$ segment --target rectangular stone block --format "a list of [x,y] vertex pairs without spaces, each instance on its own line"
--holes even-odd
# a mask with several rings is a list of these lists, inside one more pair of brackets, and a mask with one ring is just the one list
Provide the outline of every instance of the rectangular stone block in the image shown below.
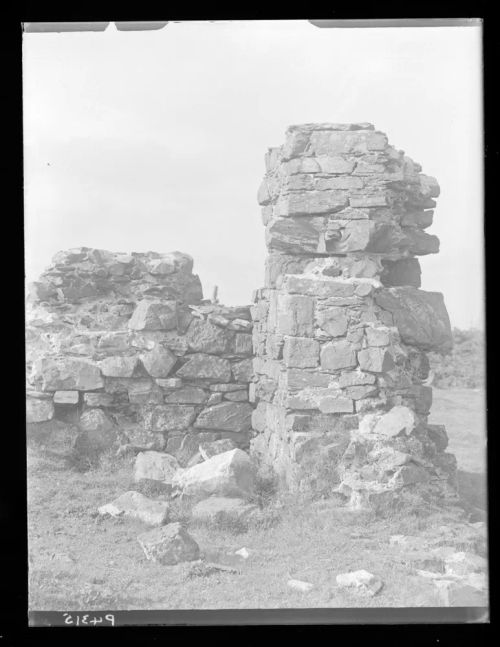
[[342,297],[350,297],[354,295],[355,285],[348,280],[334,279],[311,278],[299,275],[286,275],[283,280],[282,286],[282,290],[290,294],[300,294],[308,296],[315,296],[319,298]]
[[320,348],[319,343],[315,340],[310,338],[285,336],[284,340],[283,357],[286,366],[299,368],[316,367],[319,361],[319,352]]
[[368,372],[381,373],[391,370],[395,366],[394,361],[390,353],[385,348],[375,347],[371,347],[360,351],[357,353],[360,369]]
[[284,335],[308,337],[313,335],[313,323],[314,303],[312,298],[305,296],[283,294],[279,293],[277,305],[277,332]]
[[326,191],[310,191],[306,192],[290,193],[280,197],[276,205],[276,214],[281,217],[317,215],[320,214],[329,214],[344,208],[349,204],[348,192],[339,190],[328,190]]
[[321,362],[321,369],[329,371],[334,371],[346,368],[354,368],[357,364],[356,352],[353,348],[352,344],[342,339],[341,341],[331,342],[324,345],[321,350],[320,360]]
[[79,400],[79,391],[56,391],[53,398],[54,404],[70,405],[74,405],[78,404]]

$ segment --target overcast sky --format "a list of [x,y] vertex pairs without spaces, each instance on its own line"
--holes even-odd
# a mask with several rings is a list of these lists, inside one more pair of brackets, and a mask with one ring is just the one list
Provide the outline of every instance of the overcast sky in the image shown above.
[[34,281],[58,250],[85,245],[117,251],[183,251],[192,255],[207,298],[216,283],[223,304],[249,304],[252,290],[263,285],[265,242],[256,193],[264,172],[264,153],[268,147],[282,144],[288,124],[326,121],[345,122],[368,121],[387,134],[391,143],[422,165],[424,173],[437,177],[441,188],[433,226],[427,231],[441,238],[441,253],[421,258],[423,289],[443,292],[453,325],[483,327],[483,252],[481,38],[480,27],[318,29],[305,21],[260,22],[170,23],[160,31],[118,32],[112,23],[105,32],[56,34],[34,33],[24,34],[24,111],[26,278]]

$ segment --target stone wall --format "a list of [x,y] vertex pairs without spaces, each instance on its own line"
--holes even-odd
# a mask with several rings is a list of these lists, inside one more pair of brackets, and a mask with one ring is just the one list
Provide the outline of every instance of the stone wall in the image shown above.
[[188,255],[179,253],[118,254],[102,250],[79,248],[58,253],[38,281],[29,286],[26,324],[27,344],[27,419],[29,435],[39,440],[45,438],[48,445],[62,447],[64,453],[97,454],[112,447],[127,445],[169,452],[184,466],[197,453],[199,443],[231,438],[235,446],[247,448],[249,440],[252,408],[248,401],[248,386],[252,373],[252,325],[249,307],[226,307],[203,300],[200,279],[192,273],[193,261]]
[[436,180],[421,173],[421,167],[389,144],[386,135],[364,124],[309,124],[289,127],[283,147],[270,148],[266,156],[266,174],[258,193],[269,252],[264,287],[256,291],[252,313],[254,324],[254,381],[250,387],[250,400],[256,404],[252,423],[257,435],[252,442],[252,453],[282,478],[288,488],[301,490],[331,488],[355,508],[415,495],[430,498],[455,497],[455,458],[446,452],[447,438],[444,426],[427,424],[433,391],[423,384],[429,371],[426,351],[449,352],[452,342],[450,323],[441,293],[420,291],[420,265],[416,256],[439,252],[439,240],[425,231],[432,223],[439,188]]

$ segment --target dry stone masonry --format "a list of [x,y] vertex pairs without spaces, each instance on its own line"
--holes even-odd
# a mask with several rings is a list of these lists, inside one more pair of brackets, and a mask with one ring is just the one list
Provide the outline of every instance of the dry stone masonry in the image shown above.
[[448,441],[444,427],[427,423],[433,390],[424,384],[429,368],[426,351],[449,352],[452,342],[450,323],[441,293],[421,291],[419,256],[439,251],[439,239],[425,231],[432,223],[439,188],[436,180],[421,173],[421,166],[390,145],[386,136],[367,123],[351,124],[307,124],[289,127],[284,145],[267,151],[265,176],[258,193],[268,250],[264,288],[257,290],[252,308],[254,348],[254,382],[249,386],[254,409],[252,454],[280,476],[289,489],[305,490],[332,487],[349,506],[361,508],[412,498],[455,498],[455,457],[445,451]]
[[[353,124],[306,124],[288,128],[285,144],[266,153],[266,174],[259,193],[268,250],[264,287],[256,291],[253,306],[227,307],[203,299],[201,284],[189,256],[178,252],[122,254],[84,247],[58,253],[50,266],[29,289],[27,312],[27,432],[64,456],[96,456],[115,447],[138,451],[133,479],[155,481],[202,501],[200,516],[225,508],[246,514],[255,480],[255,464],[274,473],[288,490],[335,493],[348,507],[363,508],[413,500],[453,500],[456,496],[456,463],[448,452],[445,427],[427,423],[433,391],[424,384],[430,370],[426,351],[448,352],[452,344],[450,324],[442,295],[421,290],[419,256],[439,251],[439,240],[425,230],[431,225],[439,189],[436,180],[421,173],[421,167],[389,144],[386,136],[367,123]],[[105,514],[119,513],[164,523],[169,513],[130,491],[103,509]],[[143,542],[185,544],[181,530],[174,528],[166,539],[159,530]]]
[[184,466],[196,455],[200,444],[206,443],[209,454],[211,444],[222,439],[225,443],[223,451],[249,445],[252,408],[248,401],[248,384],[252,376],[252,323],[248,307],[224,307],[203,300],[200,280],[192,271],[193,261],[188,255],[179,253],[118,254],[96,249],[79,248],[58,253],[39,281],[30,286],[27,313],[27,421],[30,433],[39,437],[47,436],[47,444],[69,455],[75,449],[81,453],[98,453],[119,444],[171,454]]

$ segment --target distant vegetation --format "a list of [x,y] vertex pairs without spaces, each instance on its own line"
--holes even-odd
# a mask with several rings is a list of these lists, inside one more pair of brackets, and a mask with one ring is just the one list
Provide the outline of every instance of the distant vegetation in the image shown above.
[[477,329],[463,330],[454,327],[453,331],[454,347],[451,354],[443,356],[436,353],[429,353],[429,359],[434,375],[432,385],[438,388],[481,388],[485,386],[485,333]]

